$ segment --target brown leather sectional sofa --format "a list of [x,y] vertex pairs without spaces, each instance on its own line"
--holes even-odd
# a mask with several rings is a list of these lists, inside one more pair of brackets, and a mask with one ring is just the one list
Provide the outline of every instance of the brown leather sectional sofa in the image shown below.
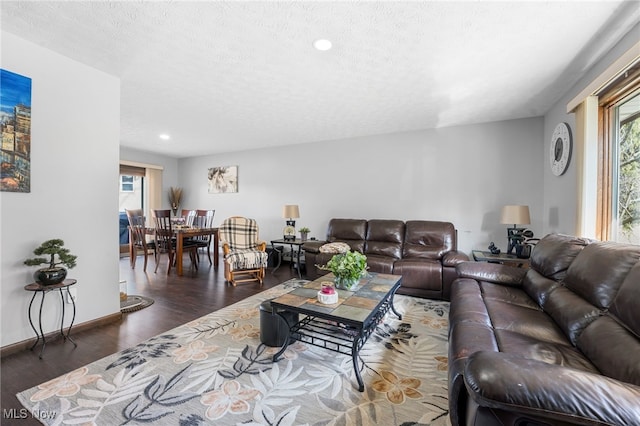
[[314,279],[328,272],[319,269],[314,265],[325,265],[334,254],[320,253],[319,248],[327,242],[346,242],[353,250],[366,254],[369,271],[402,275],[402,283],[398,293],[426,298],[449,300],[451,283],[458,277],[455,268],[458,263],[469,260],[467,255],[457,251],[457,235],[453,224],[446,222],[415,220],[408,221],[375,219],[371,220],[334,218],[329,221],[326,241],[309,241],[303,245],[307,274],[310,279]]
[[543,238],[534,249],[529,270],[488,263],[466,262],[457,266],[460,277],[453,283],[451,291],[449,348],[449,397],[450,415],[453,426],[534,425],[640,425],[640,246],[594,241],[552,233]]

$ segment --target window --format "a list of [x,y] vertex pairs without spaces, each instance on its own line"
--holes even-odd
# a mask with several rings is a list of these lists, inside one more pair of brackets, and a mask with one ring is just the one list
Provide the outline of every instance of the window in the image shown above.
[[619,105],[614,105],[611,111],[613,115],[612,123],[613,159],[612,217],[613,221],[610,238],[616,241],[640,244],[640,90],[620,100]]
[[121,183],[120,188],[121,192],[133,192],[134,190],[134,177],[132,176],[121,175],[120,177],[121,179]]
[[599,190],[598,205],[600,214],[598,220],[600,239],[637,244],[640,244],[640,64],[636,64],[628,70],[599,94],[600,137],[599,174]]

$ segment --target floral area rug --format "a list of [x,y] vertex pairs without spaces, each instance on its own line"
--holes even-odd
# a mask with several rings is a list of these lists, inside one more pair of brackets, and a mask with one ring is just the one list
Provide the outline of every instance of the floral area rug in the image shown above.
[[291,344],[277,364],[271,358],[279,349],[266,346],[260,342],[259,303],[280,295],[305,282],[301,280],[291,280],[134,346],[18,394],[18,400],[43,423],[50,425],[83,424],[112,426],[149,424],[186,426],[195,425],[449,425],[447,393],[447,355],[448,303],[405,296],[396,295],[394,305],[402,316],[402,321],[389,312],[361,350],[359,363],[365,384],[365,392],[359,392],[351,358],[325,349],[298,342]]

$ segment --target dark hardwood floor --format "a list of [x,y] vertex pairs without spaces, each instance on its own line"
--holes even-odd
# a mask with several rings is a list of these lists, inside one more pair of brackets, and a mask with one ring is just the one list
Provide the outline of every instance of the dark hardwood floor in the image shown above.
[[72,328],[71,338],[78,344],[77,348],[62,339],[48,340],[41,360],[38,356],[40,345],[33,351],[27,350],[3,357],[0,364],[1,398],[2,414],[0,424],[41,425],[38,421],[29,417],[20,420],[10,419],[23,408],[14,395],[19,392],[49,380],[111,354],[135,345],[149,338],[187,322],[229,305],[295,277],[298,273],[285,262],[273,275],[272,268],[268,268],[263,286],[255,282],[239,284],[235,287],[225,284],[222,264],[217,271],[210,267],[206,255],[201,257],[199,271],[189,269],[190,263],[185,255],[185,275],[179,278],[173,268],[170,275],[166,275],[166,257],[162,258],[158,274],[154,273],[155,263],[150,259],[146,274],[142,271],[143,259],[139,256],[135,270],[130,269],[128,256],[120,259],[120,280],[127,280],[128,293],[150,297],[156,300],[154,304],[139,311],[124,314],[121,321],[75,333]]

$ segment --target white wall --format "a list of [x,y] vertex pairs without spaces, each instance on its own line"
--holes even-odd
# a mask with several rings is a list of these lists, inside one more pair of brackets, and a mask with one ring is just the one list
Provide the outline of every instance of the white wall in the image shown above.
[[[459,230],[459,248],[468,253],[473,249],[485,249],[491,240],[506,250],[506,226],[499,224],[500,208],[506,204],[528,204],[531,209],[532,223],[529,227],[538,235],[542,232],[542,166],[543,124],[542,117],[491,123],[307,144],[183,159],[179,160],[179,184],[184,190],[184,207],[216,210],[215,225],[230,215],[246,215],[258,219],[263,240],[281,237],[284,220],[281,216],[282,204],[299,204],[301,216],[295,225],[311,227],[311,236],[324,239],[329,219],[336,217],[364,218],[417,219],[451,221]],[[207,194],[207,168],[227,165],[239,165],[239,192],[235,194]]]
[[[72,253],[78,256],[77,266],[67,275],[78,280],[77,288],[78,296],[76,324],[119,312],[118,265],[118,171],[120,92],[119,80],[111,76],[25,41],[2,31],[2,46],[1,68],[32,78],[31,167],[31,193],[0,192],[0,260],[1,345],[5,346],[35,337],[28,321],[27,311],[31,295],[22,288],[33,281],[32,274],[38,268],[23,266],[23,259],[33,256],[33,251],[42,241],[60,237]],[[44,333],[56,330],[59,326],[61,308],[58,294],[51,293],[46,297],[43,312]],[[70,317],[67,304],[67,326]],[[37,320],[35,305],[33,311]]]
[[558,123],[565,122],[569,124],[574,140],[576,131],[575,115],[566,113],[567,104],[618,58],[640,40],[640,24],[637,24],[614,48],[609,50],[595,65],[591,66],[583,78],[565,93],[560,99],[546,114],[544,118],[544,173],[543,177],[544,193],[544,199],[542,215],[544,233],[557,232],[571,234],[575,234],[577,229],[578,187],[578,180],[574,145],[573,155],[566,173],[559,177],[555,176],[550,172],[549,153],[553,131]]

